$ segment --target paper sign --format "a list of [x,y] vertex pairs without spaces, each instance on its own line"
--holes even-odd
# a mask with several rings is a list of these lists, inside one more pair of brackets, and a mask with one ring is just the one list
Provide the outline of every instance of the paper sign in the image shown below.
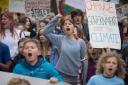
[[109,48],[120,49],[121,47],[121,42],[119,30],[118,25],[117,17],[116,15],[115,4],[109,2],[95,1],[85,0],[86,2],[86,10],[88,21],[89,31],[90,37],[90,41],[93,48]]
[[25,0],[9,0],[9,11],[12,12],[25,13]]
[[26,0],[25,3],[25,8],[26,12],[25,12],[27,16],[31,17],[32,18],[42,18],[47,16],[50,12],[51,11],[50,6],[50,0]]

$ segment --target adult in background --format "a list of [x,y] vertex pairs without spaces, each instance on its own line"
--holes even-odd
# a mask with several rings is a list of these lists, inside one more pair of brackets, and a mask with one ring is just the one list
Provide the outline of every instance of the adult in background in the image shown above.
[[30,19],[31,18],[25,17],[24,17],[20,19],[19,22],[19,23],[23,25],[24,29],[22,31],[20,36],[23,35],[26,37],[28,37],[32,38],[36,37],[36,31],[35,31],[33,27],[32,29],[32,23]]
[[15,55],[16,56],[18,52],[18,45],[17,44],[20,38],[19,36],[21,31],[22,30],[15,29],[14,26],[13,18],[12,14],[7,11],[3,12],[2,12],[1,16],[2,20],[1,20],[0,35],[0,41],[9,46],[10,54],[11,54],[11,58],[14,59]]
[[89,31],[88,27],[87,20],[84,19],[85,15],[84,14],[81,10],[77,9],[78,10],[75,10],[71,12],[71,16],[75,25],[76,26],[82,31],[84,35],[83,39],[86,41],[89,41]]

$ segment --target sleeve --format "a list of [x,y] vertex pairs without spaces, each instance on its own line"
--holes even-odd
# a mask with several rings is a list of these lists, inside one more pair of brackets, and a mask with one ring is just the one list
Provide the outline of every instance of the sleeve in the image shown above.
[[13,73],[20,74],[21,74],[21,69],[22,67],[18,64],[14,67],[13,72]]
[[80,55],[81,59],[82,65],[82,70],[83,78],[82,76],[83,82],[82,81],[83,85],[86,81],[87,76],[88,62],[87,58],[88,58],[87,54],[87,50],[86,45],[84,41],[84,40],[81,39],[80,46],[81,44],[81,48],[80,52],[81,56]]
[[64,81],[62,77],[59,73],[54,67],[54,66],[49,63],[47,63],[48,70],[49,78],[50,79],[52,77],[54,77],[58,79],[58,81],[64,82],[62,81]]
[[11,60],[11,58],[10,51],[8,46],[4,44],[4,57],[3,58],[4,62],[7,62]]
[[91,78],[90,79],[87,84],[88,85],[96,85],[95,82],[94,78],[93,77]]
[[62,37],[62,35],[53,34],[53,30],[55,30],[55,25],[59,18],[60,18],[57,14],[47,25],[44,29],[43,31],[42,29],[42,34],[48,38],[52,44],[56,46],[60,45]]
[[81,60],[82,62],[85,58],[85,55],[87,55],[86,50],[87,50],[86,45],[84,41],[85,40],[80,39],[80,44],[81,48],[80,52],[81,56]]

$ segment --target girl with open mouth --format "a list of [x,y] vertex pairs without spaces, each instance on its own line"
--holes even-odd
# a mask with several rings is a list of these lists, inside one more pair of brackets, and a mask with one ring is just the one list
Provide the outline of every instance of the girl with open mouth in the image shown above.
[[[75,26],[73,22],[73,21],[70,16],[63,16],[63,18],[61,14],[59,14],[55,16],[47,25],[43,31],[42,29],[42,35],[44,35],[49,39],[52,44],[53,45],[58,46],[56,47],[60,50],[60,54],[59,59],[56,65],[56,69],[60,72],[61,75],[64,79],[64,81],[70,83],[72,85],[77,85],[82,83],[84,83],[80,80],[85,79],[81,77],[81,79],[78,77],[80,73],[79,72],[81,66],[83,61],[87,59],[83,58],[86,56],[86,45],[83,39],[79,38],[76,38],[74,35]],[[53,34],[54,27],[59,19],[61,19],[61,28],[64,34],[62,35]],[[86,71],[84,71],[81,73],[86,73]]]
[[103,53],[100,57],[98,61],[96,72],[97,72],[97,75],[95,75],[92,77],[91,78],[88,82],[87,85],[125,85],[123,80],[125,76],[125,70],[124,65],[121,58],[121,55],[117,54],[119,53],[113,52],[105,52],[107,53]]

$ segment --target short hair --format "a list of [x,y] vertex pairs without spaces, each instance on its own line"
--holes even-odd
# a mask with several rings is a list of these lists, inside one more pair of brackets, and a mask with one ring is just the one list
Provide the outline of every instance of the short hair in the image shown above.
[[80,10],[78,9],[71,12],[71,14],[72,19],[76,16],[81,16],[83,20],[84,18],[84,13]]
[[38,49],[41,50],[41,46],[39,41],[37,39],[33,39],[29,38],[28,39],[24,41],[23,48],[24,50],[24,48],[26,44],[26,43],[31,42],[35,43]]
[[18,41],[18,45],[19,47],[20,43],[24,42],[26,40],[30,38],[22,38]]
[[31,85],[29,81],[25,79],[17,78],[14,78],[10,79],[9,83],[6,85]]

